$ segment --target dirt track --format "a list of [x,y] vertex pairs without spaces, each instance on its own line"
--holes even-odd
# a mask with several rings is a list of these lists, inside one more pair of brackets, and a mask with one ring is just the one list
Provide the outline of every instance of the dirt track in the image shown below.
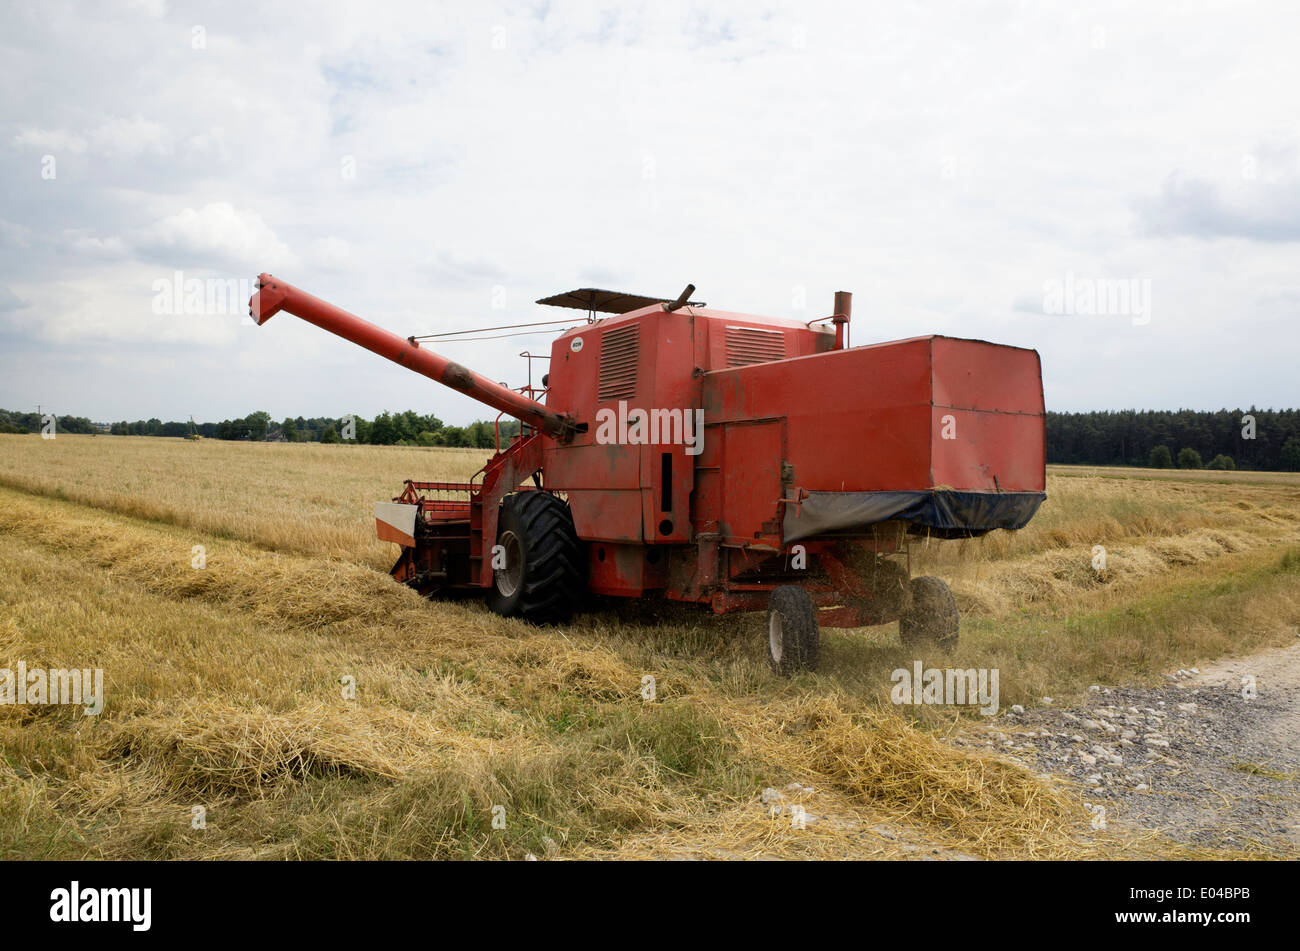
[[[1227,846],[1283,855],[1300,854],[1300,648],[1299,644],[1166,675],[1166,687],[1101,687],[1090,690],[1084,703],[1072,708],[1044,705],[1019,714],[1007,713],[970,743],[997,748],[1034,769],[1080,785],[1088,801],[1105,807],[1108,827],[1116,832],[1150,830],[1191,846]],[[1253,677],[1254,696],[1243,679]]]

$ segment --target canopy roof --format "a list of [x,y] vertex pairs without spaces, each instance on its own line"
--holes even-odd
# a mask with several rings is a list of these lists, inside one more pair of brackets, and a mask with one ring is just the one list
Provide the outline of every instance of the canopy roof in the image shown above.
[[[651,297],[623,292],[591,288],[580,288],[538,300],[537,304],[571,308],[595,312],[622,314],[655,304],[671,302],[677,298],[663,297]],[[689,301],[687,306],[702,307],[706,305],[702,302]]]

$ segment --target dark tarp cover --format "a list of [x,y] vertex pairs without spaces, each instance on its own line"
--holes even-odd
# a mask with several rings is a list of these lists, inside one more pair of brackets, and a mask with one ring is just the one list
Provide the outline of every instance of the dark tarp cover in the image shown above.
[[1019,529],[1029,522],[1046,496],[1043,492],[984,492],[935,489],[919,491],[832,492],[812,491],[799,507],[787,504],[783,525],[783,538],[787,543],[831,532],[850,531],[888,520],[898,519],[929,527],[941,533],[983,532],[994,529]]

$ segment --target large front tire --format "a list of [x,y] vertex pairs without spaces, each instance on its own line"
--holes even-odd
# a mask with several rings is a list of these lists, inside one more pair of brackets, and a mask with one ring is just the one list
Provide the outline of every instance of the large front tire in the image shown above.
[[497,545],[490,557],[500,557],[505,567],[496,568],[488,602],[494,612],[507,617],[519,617],[538,624],[560,622],[570,617],[585,588],[582,552],[568,504],[546,491],[525,491],[508,496],[504,501],[498,522]]

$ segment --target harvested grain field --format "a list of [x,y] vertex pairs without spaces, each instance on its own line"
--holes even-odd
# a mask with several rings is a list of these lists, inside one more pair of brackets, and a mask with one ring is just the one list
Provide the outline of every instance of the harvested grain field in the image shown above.
[[[62,436],[0,436],[0,667],[102,668],[106,705],[96,717],[70,706],[0,706],[0,853],[7,857],[215,858],[930,857],[944,858],[1294,855],[1294,840],[1118,821],[1095,830],[1086,787],[971,740],[989,727],[980,715],[890,703],[891,672],[917,660],[898,644],[897,625],[824,633],[821,670],[783,681],[770,675],[757,619],[652,605],[597,603],[566,627],[538,628],[490,614],[478,601],[426,602],[386,576],[395,549],[374,539],[370,503],[394,495],[403,478],[466,479],[484,461],[480,451]],[[961,646],[937,665],[1000,670],[1002,709],[1082,702],[1090,685],[1162,686],[1166,672],[1294,644],[1300,625],[1300,477],[1239,473],[1217,481],[1069,468],[1049,471],[1047,504],[1024,531],[913,546],[913,571],[945,577],[963,609]],[[804,827],[790,821],[791,804],[805,808]]]

